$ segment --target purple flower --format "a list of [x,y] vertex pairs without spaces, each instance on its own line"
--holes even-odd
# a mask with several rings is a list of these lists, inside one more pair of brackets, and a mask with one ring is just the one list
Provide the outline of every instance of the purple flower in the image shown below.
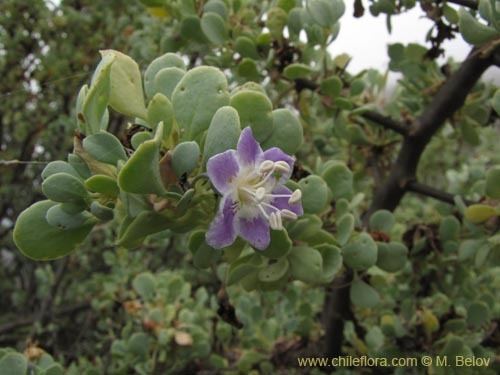
[[214,186],[222,196],[218,212],[211,224],[206,235],[206,241],[211,247],[219,249],[231,245],[239,235],[254,247],[261,250],[267,248],[270,242],[270,228],[277,230],[283,229],[283,219],[289,219],[294,220],[303,213],[301,202],[301,191],[297,189],[293,192],[283,184],[290,178],[295,159],[276,147],[270,148],[264,152],[253,136],[251,128],[247,127],[241,133],[236,150],[229,150],[213,156],[207,161],[207,170],[209,178]]

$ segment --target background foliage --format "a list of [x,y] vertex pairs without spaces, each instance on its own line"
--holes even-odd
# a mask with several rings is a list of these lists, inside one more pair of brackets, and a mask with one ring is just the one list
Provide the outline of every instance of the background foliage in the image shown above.
[[[487,67],[498,64],[499,14],[495,1],[355,1],[357,16],[370,12],[390,27],[391,18],[416,6],[434,23],[425,46],[395,44],[388,46],[391,71],[402,73],[397,85],[388,97],[385,71],[349,72],[349,56],[332,56],[327,49],[335,41],[343,12],[342,1],[221,1],[63,1],[57,6],[44,1],[23,2],[6,0],[0,4],[0,136],[1,246],[0,369],[13,374],[53,374],[196,373],[202,371],[237,373],[301,373],[296,357],[346,354],[378,356],[473,355],[492,358],[492,365],[479,373],[498,373],[500,258],[498,206],[500,180],[498,147],[500,95],[496,85],[477,81]],[[132,57],[146,76],[149,63],[169,51],[181,57],[188,70],[203,64],[219,68],[226,75],[230,91],[251,81],[261,84],[274,109],[287,107],[299,120],[303,143],[296,136],[268,141],[296,154],[298,163],[293,175],[303,189],[306,217],[286,227],[294,243],[310,245],[326,265],[317,273],[303,253],[294,257],[301,266],[292,268],[277,285],[256,284],[243,269],[268,263],[236,250],[202,252],[193,245],[193,233],[177,234],[167,230],[148,237],[135,250],[116,246],[117,225],[97,224],[89,237],[68,257],[48,262],[35,262],[21,255],[12,242],[12,229],[20,211],[43,198],[41,173],[48,161],[66,160],[77,125],[77,94],[82,84],[89,83],[102,49],[115,49]],[[107,129],[129,148],[137,128],[127,108],[111,112]],[[464,37],[473,52],[465,62],[436,63],[444,39]],[[456,369],[398,369],[402,373],[447,373]],[[325,245],[341,249],[341,257],[326,258]],[[167,139],[164,148],[172,148],[178,140]],[[244,107],[237,111],[244,121]]]

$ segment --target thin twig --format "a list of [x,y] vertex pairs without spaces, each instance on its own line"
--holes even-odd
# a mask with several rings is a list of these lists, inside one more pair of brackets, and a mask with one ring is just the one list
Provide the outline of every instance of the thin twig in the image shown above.
[[377,112],[373,111],[366,111],[361,114],[361,116],[370,121],[385,128],[390,129],[404,136],[406,136],[409,130],[397,121],[387,116],[385,116]]
[[45,165],[49,163],[48,161],[22,161],[15,159],[13,160],[0,160],[0,166],[20,165]]
[[[421,183],[417,181],[411,181],[407,183],[406,188],[409,191],[417,193],[425,196],[430,197],[443,202],[453,205],[455,204],[454,195],[451,194]],[[470,201],[465,203],[470,204]]]

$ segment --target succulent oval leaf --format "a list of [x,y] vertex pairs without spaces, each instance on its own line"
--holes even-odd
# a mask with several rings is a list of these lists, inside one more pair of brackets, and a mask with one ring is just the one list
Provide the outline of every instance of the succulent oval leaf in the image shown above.
[[48,210],[52,207],[56,205],[56,203],[46,200],[36,203],[25,210],[19,215],[15,226],[13,235],[15,244],[25,256],[37,260],[49,260],[58,258],[66,255],[73,251],[86,237],[90,232],[94,226],[94,222],[89,222],[82,226],[72,229],[64,230],[51,225],[47,222],[46,217]]

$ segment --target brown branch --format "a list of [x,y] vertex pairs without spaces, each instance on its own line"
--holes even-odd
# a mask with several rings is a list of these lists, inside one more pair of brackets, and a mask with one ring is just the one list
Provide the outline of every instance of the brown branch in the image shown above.
[[352,270],[348,269],[344,274],[336,278],[326,296],[323,309],[323,325],[325,328],[325,354],[332,357],[336,357],[342,354],[343,333],[345,321],[352,319],[353,313],[351,309],[349,293],[351,283],[353,276]]
[[413,192],[429,197],[431,197],[437,200],[453,205],[455,204],[453,195],[434,188],[420,183],[416,181],[410,181],[407,185],[407,190]]
[[[394,210],[408,190],[408,184],[416,179],[416,171],[422,154],[431,139],[449,117],[464,104],[466,98],[485,70],[494,63],[493,53],[485,57],[477,50],[473,50],[457,71],[450,76],[442,86],[429,105],[412,126],[404,140],[396,161],[393,165],[386,181],[377,189],[371,206],[366,217],[369,218],[370,214],[381,209]],[[500,53],[500,47],[496,47],[495,53]]]
[[[404,136],[407,136],[408,129],[396,120],[389,117],[381,114],[375,111],[365,111],[359,115],[370,121],[387,129],[392,130]],[[316,91],[319,87],[317,83],[313,81],[305,79],[295,79],[295,88],[297,92],[301,92],[302,90],[307,89],[312,91]]]
[[361,112],[361,116],[370,121],[376,124],[384,127],[384,128],[392,130],[404,136],[406,136],[408,132],[407,128],[397,121],[387,116],[385,116],[377,112],[373,111],[367,111],[362,113]]

